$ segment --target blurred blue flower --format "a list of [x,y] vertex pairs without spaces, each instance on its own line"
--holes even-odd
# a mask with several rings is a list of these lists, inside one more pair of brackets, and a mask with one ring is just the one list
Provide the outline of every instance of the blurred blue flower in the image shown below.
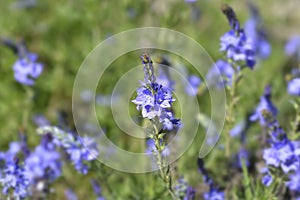
[[287,90],[290,95],[296,96],[300,96],[300,78],[295,78],[291,80],[288,83]]
[[[147,147],[146,152],[147,154],[152,155],[153,155],[153,152],[157,152],[157,150],[155,146],[155,141],[152,139],[148,139],[146,142]],[[164,149],[162,152],[162,156],[165,157],[169,156],[170,155],[170,151],[168,147],[166,145]],[[161,141],[162,143],[162,140]]]
[[14,161],[6,163],[5,169],[3,171],[3,175],[0,179],[0,182],[3,188],[2,192],[5,196],[6,195],[8,194],[10,190],[13,190],[13,196],[17,199],[21,199],[25,198],[28,194],[27,190],[30,183],[25,170],[24,170],[23,166],[19,164],[19,160],[18,159],[14,159]]
[[50,123],[47,118],[43,115],[41,114],[37,114],[39,115],[34,115],[33,117],[33,121],[36,125],[37,126],[39,127],[44,126],[50,125]]
[[29,180],[34,183],[36,180],[45,179],[49,181],[53,181],[58,178],[61,174],[61,165],[62,165],[59,152],[57,152],[56,148],[56,144],[52,143],[52,139],[50,134],[43,136],[41,144],[36,147],[34,151],[30,153],[28,157],[25,160],[25,170],[27,171]]
[[67,189],[67,191],[66,189],[64,193],[67,199],[68,200],[78,200],[78,198],[76,194],[75,194],[73,190],[69,189]]
[[262,179],[262,184],[268,187],[269,186],[272,184],[273,180],[273,178],[270,173],[268,169],[269,168],[262,168],[262,170],[260,172],[264,174],[263,178]]
[[30,85],[34,85],[35,81],[35,79],[39,77],[43,70],[43,65],[40,63],[36,62],[38,57],[37,54],[29,53],[27,53],[26,56],[22,56],[17,60],[13,66],[13,69],[15,73],[14,76],[17,81],[22,84],[32,86]]
[[93,190],[96,195],[96,199],[99,200],[105,200],[105,199],[102,195],[102,191],[100,186],[98,182],[97,181],[93,179],[92,181],[91,179],[91,185],[92,183]]
[[232,84],[232,79],[234,75],[235,72],[231,65],[227,62],[223,60],[219,60],[211,67],[206,76],[206,79],[210,85],[210,81],[211,82],[216,85],[217,88],[224,88],[224,86],[229,86],[229,88]]
[[[260,98],[260,102],[255,111],[250,117],[250,121],[254,121],[259,120],[261,125],[264,126],[268,125],[267,124],[267,120],[271,117],[275,118],[278,112],[277,109],[274,105],[271,100],[271,87],[269,86],[268,85],[265,89],[264,95]],[[266,114],[270,115],[266,119]]]
[[[300,36],[292,36],[288,42],[286,44],[285,49],[285,53],[290,56],[294,55],[298,56],[298,55],[300,51]],[[300,59],[300,57],[297,58]]]
[[291,174],[289,175],[289,179],[286,183],[286,185],[290,190],[300,192],[300,173],[299,169],[300,169],[299,167],[296,172],[296,173]]
[[249,156],[249,152],[243,147],[241,147],[237,155],[237,164],[239,168],[242,168],[243,164],[242,166],[243,161],[245,165],[247,167],[251,166],[250,165]]
[[203,194],[203,196],[204,200],[225,200],[225,193],[223,191],[219,191],[215,189],[211,189],[210,191]]
[[190,75],[188,78],[189,86],[188,84],[185,88],[186,93],[190,96],[196,96],[198,92],[198,89],[201,83],[201,79],[198,76],[194,75]]
[[265,32],[262,27],[261,17],[259,16],[258,9],[252,4],[249,5],[250,8],[251,16],[247,22],[245,24],[244,29],[245,33],[253,42],[253,50],[254,48],[256,55],[260,58],[265,59],[270,56],[271,51],[271,47],[267,40],[266,41],[266,36]]
[[182,175],[177,181],[178,183],[174,188],[176,196],[180,199],[185,200],[193,200],[195,199],[195,195],[196,191],[193,187],[189,186],[187,182],[184,179]]
[[200,158],[199,157],[197,162],[199,171],[203,176],[204,181],[209,187],[210,188],[209,191],[203,194],[203,198],[206,200],[223,200],[225,199],[225,195],[224,191],[219,190],[216,186],[215,188],[213,181],[208,175],[206,168],[205,168],[203,159]]
[[61,147],[62,147],[69,156],[70,159],[76,170],[81,173],[85,174],[88,172],[88,168],[87,163],[96,159],[99,153],[97,144],[94,140],[93,138],[90,138],[86,136],[82,137],[82,138],[70,132],[66,132],[56,127],[48,126],[43,126],[45,127],[41,127],[37,130],[38,134],[44,135],[47,134],[51,134],[53,138],[53,142],[56,146]]

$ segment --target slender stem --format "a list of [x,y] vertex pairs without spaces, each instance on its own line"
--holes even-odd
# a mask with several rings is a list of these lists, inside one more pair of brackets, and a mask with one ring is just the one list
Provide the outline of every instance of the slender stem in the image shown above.
[[232,78],[232,86],[229,90],[229,105],[227,102],[226,111],[226,119],[225,117],[226,123],[226,132],[225,136],[226,138],[226,142],[225,151],[226,157],[229,157],[230,155],[230,147],[231,143],[230,142],[231,138],[230,135],[230,131],[232,127],[235,120],[234,115],[234,110],[235,106],[237,103],[238,99],[236,96],[236,88],[239,78],[239,72],[237,72],[235,71]]
[[170,166],[167,166],[167,169],[164,169],[164,160],[162,155],[163,149],[164,151],[164,146],[160,141],[160,135],[158,130],[155,124],[153,124],[153,125],[155,132],[153,139],[155,143],[155,147],[157,151],[156,150],[155,154],[157,161],[157,163],[159,168],[160,176],[165,185],[165,186],[169,193],[172,197],[173,200],[178,200],[178,199],[173,190],[172,185],[172,180],[170,172]]
[[34,93],[32,89],[33,88],[27,87],[25,87],[26,93],[23,110],[22,117],[22,121],[21,125],[22,124],[21,128],[24,132],[26,131],[29,119],[29,115],[31,110],[31,104],[30,104],[33,97]]

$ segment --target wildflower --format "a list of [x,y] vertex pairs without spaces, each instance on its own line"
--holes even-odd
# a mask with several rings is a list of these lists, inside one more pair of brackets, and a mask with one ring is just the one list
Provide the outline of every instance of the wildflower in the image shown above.
[[66,132],[56,127],[49,126],[45,126],[38,129],[37,132],[42,135],[50,133],[52,135],[53,139],[53,143],[59,147],[63,148],[67,154],[68,154],[71,161],[77,171],[81,173],[85,174],[88,172],[88,168],[87,163],[96,159],[99,153],[98,151],[97,144],[93,139],[86,136],[81,138],[82,137],[76,137],[74,134]]
[[217,88],[222,88],[225,86],[231,86],[232,84],[232,79],[234,75],[235,72],[231,65],[227,62],[223,60],[218,60],[215,64],[209,71],[206,76],[206,79],[216,85]]
[[137,110],[142,110],[142,116],[151,120],[152,119],[157,118],[162,124],[164,130],[171,130],[175,127],[178,127],[180,124],[180,120],[173,118],[173,114],[170,110],[173,102],[176,100],[172,98],[172,90],[157,83],[154,75],[154,71],[152,61],[150,57],[146,55],[141,56],[144,67],[144,71],[145,83],[143,83],[141,87],[137,89],[137,96],[132,102],[137,105]]
[[295,172],[297,173],[294,173],[289,176],[289,180],[286,182],[286,186],[291,190],[293,191],[297,191],[299,194],[300,190],[300,176],[299,167],[297,171]]
[[299,55],[300,47],[300,36],[295,36],[291,37],[289,41],[286,44],[285,49],[285,53],[290,56],[291,56],[295,55],[299,57],[297,58],[300,59],[298,53]]
[[201,83],[201,79],[198,76],[194,75],[190,75],[188,78],[189,85],[185,88],[186,93],[191,96],[196,96],[198,92],[198,89]]
[[28,177],[31,181],[32,182],[39,179],[43,179],[51,181],[53,181],[61,175],[61,166],[60,155],[56,150],[56,145],[52,142],[52,138],[50,134],[48,134],[43,136],[41,144],[36,147],[34,151],[30,153],[28,157],[25,160],[25,169],[26,169],[28,173]]
[[26,197],[27,197],[28,193],[27,189],[30,183],[25,170],[23,166],[19,163],[19,159],[15,158],[14,161],[6,163],[6,165],[3,171],[3,177],[0,178],[0,182],[3,188],[2,192],[5,196],[6,195],[8,194],[10,190],[13,190],[13,196],[17,199],[22,199]]
[[38,56],[37,54],[28,52],[24,44],[16,44],[10,40],[7,39],[2,41],[2,43],[11,49],[14,53],[18,55],[19,59],[15,62],[13,66],[14,74],[16,81],[22,84],[31,86],[35,84],[35,79],[39,77],[43,70],[43,64],[37,62]]
[[[146,142],[147,147],[146,152],[147,154],[152,155],[157,152],[157,150],[155,146],[155,141],[152,139],[148,139]],[[168,147],[164,147],[164,148],[161,154],[165,157],[170,155],[170,151]],[[161,142],[162,144],[162,139]]]
[[247,36],[248,37],[253,41],[253,49],[254,49],[257,56],[263,59],[265,59],[270,56],[271,51],[271,47],[267,40],[266,41],[266,36],[265,32],[262,27],[262,23],[259,15],[258,10],[254,5],[250,4],[251,17],[250,18],[245,24],[244,29]]
[[96,195],[96,199],[99,200],[105,200],[105,199],[102,195],[102,193],[101,188],[99,184],[96,180],[92,180],[91,182],[93,189],[93,190]]
[[230,30],[221,37],[221,46],[220,50],[221,52],[225,52],[226,54],[227,59],[237,62],[238,66],[240,64],[250,67],[252,69],[255,64],[255,60],[254,57],[255,53],[253,47],[253,43],[252,39],[248,38],[245,33],[240,27],[239,21],[238,21],[232,8],[227,5],[223,5],[223,12],[227,17],[230,25],[232,29]]
[[64,193],[67,199],[68,200],[78,200],[78,198],[76,194],[75,194],[73,190],[69,189],[67,189],[67,191],[66,189]]
[[191,200],[195,199],[195,192],[196,192],[194,188],[188,185],[188,183],[183,179],[185,178],[181,177],[177,180],[179,184],[174,187],[176,196],[180,199],[185,200]]
[[261,173],[265,174],[264,175],[262,179],[262,184],[267,186],[267,187],[271,185],[273,181],[273,178],[270,173],[268,168],[263,168],[261,171]]
[[264,95],[260,98],[260,102],[255,111],[250,117],[250,121],[254,121],[259,120],[261,125],[264,126],[266,126],[268,122],[266,121],[268,120],[265,115],[265,114],[270,115],[268,118],[272,118],[276,117],[277,113],[278,112],[276,107],[273,104],[271,100],[271,87],[269,86],[268,85],[265,89]]
[[169,66],[171,65],[168,58],[167,57],[163,57],[159,60],[158,64],[159,64],[158,72],[158,76],[156,78],[156,82],[161,85],[168,88],[172,91],[174,90],[174,86],[175,82],[174,81],[171,77],[170,72],[170,68]]
[[293,78],[290,82],[289,80],[287,88],[289,94],[295,96],[300,96],[300,78],[296,78],[294,80]]
[[32,86],[30,85],[34,85],[34,80],[39,77],[42,72],[43,68],[43,66],[42,64],[37,62],[37,58],[38,58],[37,54],[27,53],[25,57],[20,57],[19,60],[17,60],[13,66],[13,71],[14,69],[15,74],[14,76],[17,81],[22,84]]
[[225,199],[225,195],[224,191],[222,191],[216,187],[214,185],[213,181],[208,175],[206,168],[204,166],[204,161],[202,159],[198,158],[198,163],[197,161],[199,171],[203,176],[204,181],[209,187],[210,188],[209,191],[203,194],[203,198],[206,200],[223,200]]

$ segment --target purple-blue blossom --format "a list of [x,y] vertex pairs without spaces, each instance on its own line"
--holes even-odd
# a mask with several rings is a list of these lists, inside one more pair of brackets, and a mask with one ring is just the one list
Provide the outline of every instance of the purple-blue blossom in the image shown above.
[[91,179],[91,184],[93,188],[93,190],[96,195],[96,199],[99,200],[105,200],[105,199],[102,195],[102,191],[100,185],[97,181],[93,179],[92,181]]
[[213,180],[210,178],[204,165],[204,163],[203,159],[200,158],[199,157],[197,162],[199,171],[202,174],[205,184],[209,186],[209,191],[204,193],[203,196],[204,200],[223,200],[225,199],[225,195],[224,191],[221,190],[216,187],[215,186]]
[[234,75],[235,72],[231,64],[226,61],[222,60],[219,60],[211,67],[206,76],[206,80],[210,83],[211,82],[216,85],[217,88],[224,88],[225,86],[229,86],[229,88],[232,84],[232,79]]
[[42,139],[41,144],[36,147],[34,151],[30,153],[28,157],[25,160],[25,169],[31,182],[35,182],[37,180],[44,179],[49,181],[53,181],[58,178],[61,174],[61,168],[62,164],[60,158],[61,158],[59,153],[56,149],[56,145],[52,142],[52,139],[50,134],[46,134],[48,135],[44,135]]
[[76,194],[75,194],[73,190],[69,189],[67,189],[66,191],[65,189],[64,195],[65,193],[65,197],[68,199],[66,200],[78,200],[78,198]]
[[266,126],[268,122],[265,115],[266,114],[271,115],[268,117],[276,117],[278,112],[276,107],[274,105],[271,100],[271,87],[269,86],[268,85],[265,89],[264,95],[260,98],[260,102],[257,107],[253,114],[250,117],[250,121],[255,121],[259,120],[259,121],[262,126]]
[[56,127],[49,126],[45,126],[38,129],[38,133],[42,135],[44,135],[50,133],[53,137],[53,143],[59,147],[63,148],[64,150],[68,155],[70,159],[76,170],[80,172],[81,173],[86,174],[88,171],[88,162],[92,161],[96,159],[99,153],[98,149],[97,144],[93,139],[86,136],[82,137],[80,137],[70,132],[66,132]]
[[300,36],[296,36],[296,35],[290,38],[286,44],[285,49],[285,53],[290,56],[296,55],[296,57],[297,55],[299,60],[300,58]]
[[[153,152],[157,152],[157,150],[155,146],[155,142],[154,140],[150,138],[151,139],[147,139],[146,143],[147,149],[146,148],[146,153],[150,155],[153,155]],[[168,147],[166,145],[165,147],[162,152],[163,153],[161,153],[163,157],[169,156],[170,155],[170,151]],[[162,140],[161,141],[162,143]]]
[[2,192],[5,196],[6,195],[12,190],[13,196],[17,199],[23,199],[28,196],[28,192],[27,190],[30,183],[25,169],[24,168],[20,163],[19,165],[19,159],[15,158],[14,161],[8,162],[7,162],[5,167],[3,170],[3,174],[1,178],[0,179],[0,184],[1,184],[3,188]]
[[137,89],[137,96],[132,102],[137,105],[137,110],[142,110],[142,114],[143,118],[147,118],[151,120],[154,119],[158,119],[162,124],[162,129],[167,130],[171,130],[179,126],[180,126],[180,120],[174,118],[173,114],[171,111],[172,103],[176,100],[172,98],[172,90],[169,88],[159,84],[156,82],[156,78],[154,75],[154,70],[151,58],[146,55],[141,56],[144,67],[144,73],[145,83],[141,84],[143,85]]
[[31,86],[35,84],[35,79],[39,77],[43,70],[43,66],[41,63],[37,62],[38,57],[37,54],[30,53],[26,53],[26,55],[24,55],[20,56],[13,66],[15,80],[22,84]]
[[198,76],[194,75],[190,75],[188,78],[188,80],[189,84],[187,85],[185,89],[186,93],[190,96],[196,96],[198,92],[198,89],[201,83],[201,79]]
[[296,96],[300,96],[300,78],[295,78],[291,80],[288,83],[287,90],[290,95]]
[[220,46],[220,51],[225,53],[228,60],[235,62],[237,65],[241,67],[246,66],[250,67],[251,69],[254,67],[255,63],[255,52],[253,48],[253,41],[252,39],[247,37],[243,29],[240,28],[240,26],[239,22],[236,17],[235,13],[232,8],[227,5],[223,5],[223,12],[226,16],[232,29],[225,33],[220,39],[220,43],[221,47]]
[[253,48],[255,51],[256,56],[260,58],[265,59],[270,56],[271,50],[271,46],[267,40],[266,41],[266,36],[265,32],[262,27],[262,24],[261,19],[259,15],[258,10],[254,5],[250,4],[251,17],[249,19],[245,24],[244,27],[245,34],[253,41]]
[[178,183],[174,188],[176,196],[180,199],[185,200],[193,200],[195,199],[195,195],[196,191],[193,187],[189,186],[187,182],[184,179],[182,175],[177,181]]

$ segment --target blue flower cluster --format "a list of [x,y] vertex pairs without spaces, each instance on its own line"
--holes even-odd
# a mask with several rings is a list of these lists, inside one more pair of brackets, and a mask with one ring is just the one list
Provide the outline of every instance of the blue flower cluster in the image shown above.
[[223,5],[223,12],[227,17],[230,25],[232,29],[226,33],[221,37],[221,46],[220,51],[226,53],[226,58],[230,61],[236,62],[240,67],[247,66],[251,68],[252,69],[255,64],[255,58],[254,60],[255,52],[253,48],[253,41],[251,38],[247,37],[243,29],[240,28],[240,26],[239,21],[238,21],[232,8],[227,5]]
[[88,172],[88,167],[86,163],[88,162],[96,159],[99,153],[98,151],[97,144],[93,139],[86,136],[82,137],[82,138],[75,134],[66,132],[56,127],[52,126],[46,126],[42,127],[37,130],[38,134],[44,135],[50,132],[53,138],[53,143],[59,147],[63,148],[65,152],[66,152],[75,168],[78,172],[85,174]]
[[31,53],[28,51],[23,43],[17,44],[7,39],[8,40],[3,40],[2,43],[11,49],[12,49],[14,53],[18,55],[18,60],[14,63],[13,67],[15,80],[20,83],[26,85],[31,86],[35,84],[35,79],[39,77],[41,74],[43,70],[43,64],[38,62],[37,63],[38,55],[34,53]]
[[182,175],[178,180],[177,179],[178,183],[174,188],[176,196],[180,199],[185,200],[191,200],[195,199],[195,195],[196,191],[193,187],[189,186],[187,182],[184,179]]
[[[284,130],[280,126],[278,122],[276,117],[277,111],[275,107],[271,101],[271,92],[270,87],[266,87],[265,93],[261,100],[260,108],[256,112],[260,117],[261,125],[268,128],[269,132],[270,140],[269,138],[270,147],[264,149],[263,154],[263,158],[267,166],[271,167],[280,168],[283,173],[288,177],[288,181],[286,181],[286,186],[291,190],[300,193],[300,179],[299,175],[300,165],[300,144],[298,141],[294,141],[290,140]],[[268,186],[272,184],[273,178],[271,173],[268,168],[263,168],[261,172],[264,174],[262,181],[264,185]]]
[[174,118],[172,111],[170,110],[173,102],[176,100],[172,98],[172,90],[162,85],[157,83],[154,75],[154,71],[153,64],[151,59],[148,55],[144,54],[141,57],[144,67],[144,73],[145,83],[142,83],[142,87],[137,89],[137,96],[132,102],[137,105],[137,110],[142,110],[142,114],[143,118],[147,118],[151,120],[156,120],[157,118],[159,122],[162,123],[162,130],[171,130],[179,126],[180,126],[180,120]]
[[[300,36],[293,36],[287,43],[285,47],[285,52],[288,56],[292,56],[295,57],[298,62],[300,61]],[[292,75],[292,79],[288,81],[287,90],[288,93],[293,96],[300,96],[300,78],[299,69],[294,69],[291,74]]]
[[203,194],[203,196],[204,200],[223,200],[225,199],[225,195],[224,191],[222,191],[216,187],[215,187],[212,179],[210,178],[204,165],[204,163],[203,159],[199,158],[198,159],[198,163],[197,161],[199,172],[202,174],[205,184],[209,186],[209,191]]
[[245,32],[247,36],[247,37],[251,38],[253,45],[253,49],[255,50],[256,56],[260,58],[265,59],[269,57],[271,52],[271,47],[269,43],[266,38],[266,34],[264,29],[263,28],[260,16],[258,10],[253,4],[249,4],[251,15],[251,16],[245,24],[244,27]]
[[[61,176],[62,170],[62,158],[57,148],[62,148],[67,154],[77,170],[85,175],[88,170],[87,162],[95,160],[98,154],[97,146],[93,139],[86,137],[80,138],[65,132],[55,127],[45,126],[47,127],[39,128],[38,132],[43,135],[41,142],[33,151],[30,151],[27,146],[26,139],[24,139],[20,142],[12,142],[7,152],[0,152],[0,183],[3,188],[3,194],[7,195],[11,193],[17,199],[22,199],[28,196],[32,196],[35,191],[43,192],[49,183],[51,183]],[[23,157],[23,161],[19,160],[19,157]]]
[[[220,51],[225,53],[225,59],[221,59],[217,61],[215,65],[213,65],[207,74],[206,78],[210,83],[210,81],[215,84],[217,88],[224,88],[224,86],[232,87],[233,81],[237,81],[239,77],[240,70],[245,67],[253,68],[256,62],[255,59],[255,45],[253,39],[247,35],[246,35],[245,31],[241,28],[238,20],[232,8],[227,5],[223,5],[222,9],[228,20],[231,27],[231,29],[223,35],[220,39]],[[236,76],[236,80],[232,80],[234,76]]]

